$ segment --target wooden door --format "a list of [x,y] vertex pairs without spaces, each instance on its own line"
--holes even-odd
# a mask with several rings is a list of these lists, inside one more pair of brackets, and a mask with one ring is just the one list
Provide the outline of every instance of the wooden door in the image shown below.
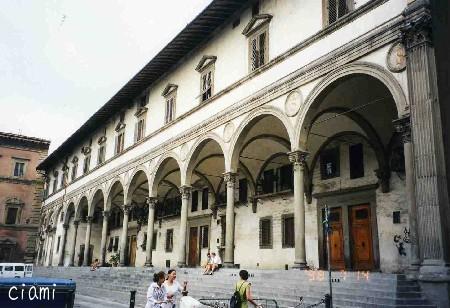
[[129,258],[129,266],[135,266],[136,257],[136,253],[137,243],[136,236],[134,235],[132,236],[131,237],[130,245]]
[[[330,246],[331,252],[330,257],[331,269],[336,270],[340,270],[345,268],[344,255],[344,242],[343,237],[342,214],[342,207],[330,208],[330,215],[329,220],[331,228],[330,239]],[[326,234],[324,234],[324,242],[325,260],[326,265],[327,263],[327,249]]]
[[199,265],[198,244],[198,227],[192,227],[190,228],[189,237],[189,246],[188,265],[191,266],[195,266]]
[[370,207],[367,205],[350,206],[350,229],[351,243],[352,265],[353,270],[371,270],[374,268],[373,259],[373,253],[372,240]]

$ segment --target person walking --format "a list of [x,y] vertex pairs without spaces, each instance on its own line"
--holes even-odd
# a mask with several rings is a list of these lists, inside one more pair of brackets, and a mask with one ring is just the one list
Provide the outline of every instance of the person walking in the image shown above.
[[153,279],[153,283],[149,287],[147,293],[147,300],[145,308],[163,308],[164,304],[167,303],[166,297],[167,293],[164,285],[165,277],[165,273],[161,271],[162,272],[155,273]]
[[164,283],[164,286],[166,290],[167,304],[164,306],[167,308],[174,308],[179,305],[179,299],[182,294],[186,294],[187,290],[187,281],[183,281],[183,287],[180,285],[178,281],[176,281],[176,272],[173,268],[168,271],[168,275],[167,278]]
[[238,291],[240,300],[240,308],[248,308],[248,302],[252,303],[255,307],[261,308],[262,306],[254,301],[251,291],[251,283],[247,281],[249,276],[249,275],[248,271],[244,270],[239,271],[240,280],[236,283],[235,287],[235,291]]

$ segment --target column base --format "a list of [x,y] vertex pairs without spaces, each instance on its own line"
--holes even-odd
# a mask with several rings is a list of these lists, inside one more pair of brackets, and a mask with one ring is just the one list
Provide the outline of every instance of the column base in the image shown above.
[[147,260],[144,265],[144,267],[153,267],[153,266],[151,262],[147,262]]
[[310,267],[308,267],[306,262],[294,262],[294,266],[293,264],[292,269],[301,270],[306,270]]
[[419,275],[418,277],[420,281],[435,282],[450,282],[450,267],[441,260],[424,260],[421,265],[419,271]]
[[177,267],[180,268],[186,268],[187,266],[188,265],[184,262],[177,262]]
[[125,263],[119,263],[119,267],[126,267]]

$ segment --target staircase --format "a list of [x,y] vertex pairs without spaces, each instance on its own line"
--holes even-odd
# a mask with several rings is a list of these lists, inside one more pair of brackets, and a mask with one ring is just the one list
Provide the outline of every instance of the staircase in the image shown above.
[[[152,280],[154,272],[160,269],[142,268],[101,268],[93,272],[87,267],[36,267],[34,271],[34,277],[53,277],[74,279],[77,289],[75,305],[80,308],[89,307],[110,308],[129,307],[130,290],[136,290],[136,307],[144,307],[146,300],[146,291]],[[422,294],[417,282],[406,280],[404,275],[377,273],[370,273],[366,275],[355,272],[342,273],[334,272],[332,277],[340,282],[333,282],[333,307],[402,307],[427,308],[435,307]],[[328,291],[327,273],[321,271],[273,270],[249,270],[251,276],[249,280],[252,284],[252,290],[254,298],[262,298],[275,299],[280,307],[294,307],[302,296],[306,305],[318,303]],[[239,278],[237,269],[222,269],[211,276],[203,276],[200,269],[177,269],[177,280],[181,283],[186,280],[188,284],[189,295],[195,298],[230,298],[233,292],[234,284]]]

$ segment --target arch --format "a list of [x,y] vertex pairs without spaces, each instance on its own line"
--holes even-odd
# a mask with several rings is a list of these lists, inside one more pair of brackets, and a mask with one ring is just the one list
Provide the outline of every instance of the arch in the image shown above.
[[110,210],[111,208],[112,202],[117,195],[120,194],[116,190],[121,189],[124,195],[123,201],[124,200],[125,202],[126,198],[126,192],[125,187],[122,180],[121,179],[117,177],[111,184],[107,192],[107,196],[105,206],[105,210]]
[[270,106],[264,106],[249,114],[242,122],[238,127],[235,132],[231,141],[230,146],[230,156],[229,154],[230,161],[228,162],[229,170],[226,171],[236,172],[238,166],[239,160],[239,156],[242,149],[244,140],[246,136],[246,132],[251,129],[251,127],[263,118],[269,116],[273,116],[277,118],[283,125],[289,137],[289,141],[292,147],[295,134],[292,126],[288,118],[282,111],[277,108]]
[[204,136],[197,139],[193,145],[188,155],[186,160],[187,162],[185,176],[185,184],[190,186],[192,179],[192,175],[194,171],[201,163],[203,161],[208,158],[212,158],[212,155],[216,156],[219,154],[213,154],[210,156],[203,158],[201,161],[197,162],[198,155],[200,154],[202,150],[208,143],[212,141],[218,144],[224,158],[225,163],[224,170],[226,170],[226,165],[228,160],[227,157],[227,153],[226,148],[224,142],[217,134],[210,132]]
[[84,206],[84,202],[85,202],[89,212],[89,208],[88,197],[85,195],[83,195],[79,200],[77,206],[76,205],[75,219],[78,220],[82,217],[79,216],[81,215],[82,207]]
[[106,199],[102,188],[97,188],[91,198],[89,203],[87,204],[89,205],[88,216],[92,216],[96,207],[98,202],[102,199],[103,199],[103,204],[101,208],[102,208],[103,211],[105,208],[105,201]]
[[149,197],[156,197],[157,195],[157,190],[161,177],[164,167],[171,159],[175,160],[180,170],[181,182],[180,180],[182,186],[185,182],[185,178],[184,178],[179,157],[172,151],[171,151],[162,155],[158,160],[158,161],[154,167],[154,172],[153,170],[152,175],[149,179]]
[[358,74],[368,75],[376,79],[386,86],[386,87],[392,96],[396,106],[397,112],[399,117],[407,112],[408,108],[409,108],[405,94],[401,86],[391,73],[379,65],[367,62],[355,62],[343,66],[331,72],[317,84],[307,97],[301,110],[300,115],[295,126],[295,142],[295,149],[305,149],[308,136],[307,131],[305,134],[304,127],[308,128],[312,118],[311,111],[313,105],[317,102],[317,98],[322,94],[327,87],[343,77]]
[[[74,215],[75,215],[75,203],[73,202],[69,202],[65,210],[66,216],[65,214],[64,220],[64,224],[68,224],[69,222],[72,211],[73,211]],[[74,217],[75,220],[75,216]]]
[[[146,180],[147,182],[147,186],[149,182],[149,177],[147,169],[143,166],[138,166],[140,167],[136,168],[132,174],[131,179],[128,185],[127,190],[127,194],[126,192],[127,199],[126,204],[131,204],[132,199],[133,195],[139,186],[140,187]],[[146,177],[145,178],[144,182],[138,183],[138,179],[142,176]]]

